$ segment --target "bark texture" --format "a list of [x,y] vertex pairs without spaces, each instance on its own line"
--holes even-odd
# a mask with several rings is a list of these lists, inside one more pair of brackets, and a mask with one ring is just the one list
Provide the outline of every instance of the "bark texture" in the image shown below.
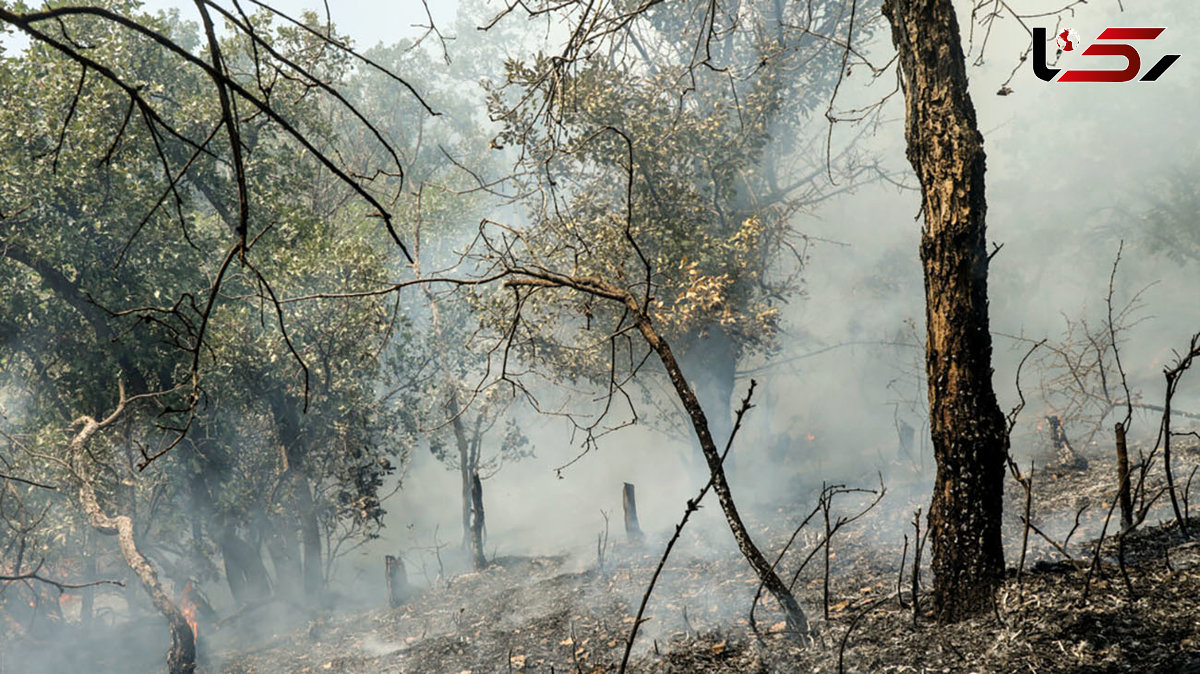
[[907,155],[922,185],[924,225],[921,247],[926,293],[926,358],[931,435],[938,470],[928,522],[931,528],[934,608],[939,622],[950,622],[990,610],[1005,568],[1000,533],[1006,437],[1005,423],[993,391],[987,297],[988,256],[986,246],[985,153],[969,93],[959,28],[952,0],[887,0],[883,6],[898,53],[907,105],[906,118]]
[[169,597],[158,578],[155,568],[140,551],[136,543],[132,521],[128,516],[111,516],[105,513],[96,495],[87,461],[88,446],[97,432],[114,419],[121,412],[121,408],[102,423],[89,416],[80,417],[74,424],[80,429],[69,444],[69,458],[72,468],[79,480],[78,495],[79,501],[93,528],[106,535],[116,535],[123,557],[149,595],[154,606],[166,618],[170,634],[170,646],[167,658],[167,668],[170,674],[190,674],[195,671],[196,659],[194,635],[178,605]]

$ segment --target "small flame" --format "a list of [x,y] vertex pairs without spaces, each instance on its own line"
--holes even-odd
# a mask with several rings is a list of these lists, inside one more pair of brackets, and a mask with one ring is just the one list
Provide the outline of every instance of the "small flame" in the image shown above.
[[806,436],[808,441],[811,442],[815,440],[815,435],[811,433]]
[[182,595],[180,603],[180,608],[186,621],[193,633],[194,643],[198,638],[198,625],[196,619],[197,606],[191,598],[192,588],[190,580],[185,586]]

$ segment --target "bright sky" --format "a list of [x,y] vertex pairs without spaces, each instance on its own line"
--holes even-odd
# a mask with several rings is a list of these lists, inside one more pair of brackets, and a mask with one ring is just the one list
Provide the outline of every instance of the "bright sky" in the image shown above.
[[[342,33],[349,34],[360,47],[370,47],[379,42],[392,43],[404,38],[419,35],[423,29],[414,27],[414,24],[428,25],[426,10],[420,0],[328,0],[328,7],[333,20]],[[324,17],[326,5],[320,0],[262,0],[278,10],[295,18],[307,8]],[[449,29],[458,0],[429,0],[428,5],[438,26],[444,32]],[[152,10],[178,7],[185,17],[199,19],[194,3],[188,0],[145,0],[145,7]],[[253,3],[243,0],[241,5],[249,12]],[[232,6],[227,0],[223,5]]]
[[[390,44],[406,37],[415,37],[421,34],[428,23],[425,7],[420,0],[328,0],[328,6],[334,22],[342,33],[349,34],[360,48],[370,47],[380,42]],[[428,8],[442,33],[449,34],[459,0],[428,0]],[[280,11],[297,18],[303,10],[310,9],[323,16],[325,12],[323,0],[262,0]],[[145,8],[151,11],[178,7],[185,18],[200,22],[194,3],[189,0],[144,0]],[[16,34],[0,40],[11,53],[20,50],[28,43],[18,30]],[[255,6],[248,0],[242,0],[242,7],[249,11]],[[230,0],[221,0],[221,4],[232,7]]]

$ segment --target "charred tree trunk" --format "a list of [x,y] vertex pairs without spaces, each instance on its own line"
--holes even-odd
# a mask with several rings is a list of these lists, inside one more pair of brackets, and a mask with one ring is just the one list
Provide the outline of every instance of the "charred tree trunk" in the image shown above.
[[1130,484],[1129,466],[1125,426],[1123,422],[1118,422],[1115,426],[1115,439],[1118,468],[1118,494],[1121,513],[1122,531],[1129,531],[1133,526],[1133,514]]
[[302,577],[302,566],[298,541],[296,537],[294,524],[290,517],[271,519],[263,514],[259,523],[275,574],[275,581],[276,592],[294,598],[301,597]]
[[303,553],[301,570],[305,593],[311,598],[317,596],[324,589],[324,567],[322,561],[321,533],[309,480],[303,470],[304,455],[302,451],[303,443],[296,406],[283,393],[277,393],[269,398],[282,452],[283,469],[281,478],[284,484],[290,483],[294,513],[299,522],[300,542]]
[[471,474],[471,510],[472,514],[471,527],[471,546],[475,569],[481,570],[487,567],[487,562],[484,552],[485,515],[484,510],[482,484],[478,472],[472,469]]
[[389,600],[389,607],[395,609],[407,602],[410,592],[405,567],[401,558],[390,555],[385,555],[385,578]]
[[264,599],[270,594],[270,581],[257,548],[243,540],[227,525],[220,535],[218,541],[222,556],[227,583],[236,602],[242,605]]
[[644,539],[640,526],[637,510],[634,485],[630,483],[624,483],[622,491],[622,500],[624,516],[624,525],[628,540],[632,542],[640,542]]
[[158,578],[155,568],[140,551],[135,540],[133,522],[128,516],[110,516],[102,510],[92,482],[93,478],[87,462],[88,446],[97,432],[116,418],[124,408],[124,393],[122,390],[121,403],[113,414],[101,423],[88,416],[80,417],[73,425],[81,427],[69,444],[69,460],[78,480],[78,500],[92,527],[99,533],[117,536],[120,549],[125,560],[149,595],[154,606],[166,619],[170,634],[170,645],[167,657],[167,669],[170,674],[193,674],[196,664],[196,652],[193,632],[180,608],[167,594]]
[[922,185],[924,222],[921,247],[926,293],[926,362],[931,433],[938,472],[928,521],[931,528],[934,609],[940,622],[952,622],[990,609],[1004,572],[1001,525],[1004,465],[1007,449],[1005,425],[993,391],[987,292],[988,255],[986,245],[985,153],[969,92],[958,24],[952,0],[886,0],[882,11],[891,24],[907,101],[906,124],[907,155]]

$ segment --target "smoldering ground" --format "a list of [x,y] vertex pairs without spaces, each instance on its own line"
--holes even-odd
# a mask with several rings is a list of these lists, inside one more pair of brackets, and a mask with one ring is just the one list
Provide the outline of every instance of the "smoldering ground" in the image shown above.
[[[1150,401],[1158,397],[1162,366],[1200,324],[1200,310],[1193,300],[1197,268],[1170,262],[1139,237],[1139,217],[1160,174],[1188,164],[1198,150],[1185,122],[1197,108],[1193,60],[1185,56],[1162,81],[1114,96],[1112,87],[1043,85],[1025,74],[1009,96],[994,96],[1019,50],[1020,38],[990,46],[988,62],[971,74],[989,158],[989,232],[1003,247],[993,259],[991,289],[997,389],[1007,409],[1016,403],[1015,372],[1030,340],[1061,337],[1065,319],[1088,316],[1098,325],[1119,240],[1127,241],[1115,288],[1119,304],[1147,286],[1142,309],[1120,345],[1132,387]],[[893,557],[914,508],[927,502],[933,464],[924,441],[922,356],[923,308],[918,249],[917,194],[889,186],[863,185],[798,219],[796,227],[818,239],[806,273],[806,297],[787,306],[781,351],[742,365],[735,396],[740,397],[751,376],[763,384],[732,454],[734,494],[758,525],[811,503],[822,481],[874,488],[877,471],[890,492],[879,509],[891,513],[872,538]],[[690,432],[680,426],[621,429],[560,474],[554,470],[579,454],[566,425],[519,411],[536,456],[509,464],[484,481],[488,520],[487,555],[493,559],[569,557],[504,579],[531,594],[544,582],[597,572],[596,541],[608,525],[613,583],[586,583],[582,606],[600,606],[617,598],[627,610],[641,597],[644,574],[619,575],[623,561],[657,551],[704,480],[697,470]],[[401,554],[412,582],[436,596],[440,583],[474,583],[459,545],[459,476],[425,451],[414,451],[400,491],[385,504],[389,512],[381,537],[343,559],[331,581],[337,611],[382,610],[382,555]],[[165,644],[161,626],[152,618],[133,622],[114,608],[113,624],[85,637],[71,631],[73,648],[55,649],[51,640],[0,657],[2,671],[153,671]],[[734,622],[745,614],[745,597],[722,586],[736,565],[733,542],[715,504],[695,516],[673,564],[676,576],[715,570],[690,617],[706,629]],[[1187,54],[1187,43],[1178,38],[1195,19],[1178,4],[1119,12],[1107,7],[1082,15],[1076,29],[1087,36],[1107,25],[1169,25],[1162,48]],[[1040,395],[1037,370],[1022,373],[1029,404],[1018,424],[1014,452],[1019,461],[1044,457],[1047,449],[1037,421],[1055,411]],[[670,577],[663,584],[655,619],[646,625],[640,653],[686,626],[672,603],[695,586],[674,585]],[[635,483],[646,548],[630,550],[622,542],[620,486]],[[893,104],[869,144],[900,163],[901,109]],[[285,610],[253,618],[264,641],[310,622]],[[1141,443],[1153,443],[1154,417],[1139,411],[1134,430]],[[370,654],[389,653],[414,634],[398,633],[369,646]],[[538,610],[515,599],[506,609],[514,625]],[[221,582],[205,585],[218,611],[231,610]],[[1186,386],[1176,403],[1184,410],[1200,408]],[[914,429],[915,440],[905,448],[900,424]],[[456,651],[445,652],[447,672],[455,668]],[[215,631],[209,645],[219,652],[223,637]],[[448,607],[445,625],[452,625],[457,607]]]

